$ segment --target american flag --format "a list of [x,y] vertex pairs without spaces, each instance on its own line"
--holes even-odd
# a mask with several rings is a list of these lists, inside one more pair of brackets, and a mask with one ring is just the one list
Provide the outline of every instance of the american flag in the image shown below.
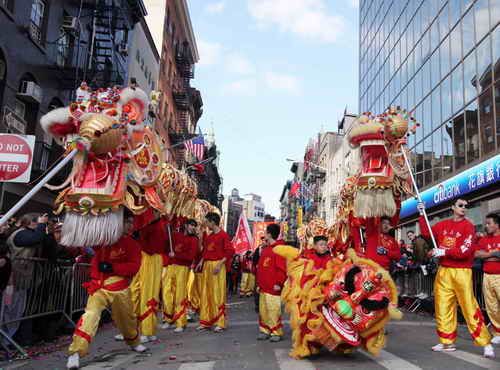
[[185,143],[185,148],[190,152],[194,154],[200,161],[203,160],[204,154],[204,140],[203,136],[200,131],[200,135],[190,140]]

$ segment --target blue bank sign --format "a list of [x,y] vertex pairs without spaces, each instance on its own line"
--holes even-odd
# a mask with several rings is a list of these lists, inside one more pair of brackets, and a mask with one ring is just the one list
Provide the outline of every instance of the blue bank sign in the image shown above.
[[[495,183],[500,182],[500,154],[451,178],[440,184],[432,187],[421,193],[421,197],[427,209],[446,202],[458,197],[464,195]],[[413,198],[403,202],[400,215],[401,219],[408,217],[417,212],[417,200]]]

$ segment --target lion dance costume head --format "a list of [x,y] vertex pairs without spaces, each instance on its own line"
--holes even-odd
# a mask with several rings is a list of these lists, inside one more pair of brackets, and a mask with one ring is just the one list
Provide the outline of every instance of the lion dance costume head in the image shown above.
[[93,91],[83,82],[76,94],[76,101],[66,107],[55,109],[41,118],[41,127],[68,151],[77,148],[78,152],[74,159],[72,171],[66,181],[60,186],[47,186],[52,190],[61,190],[56,202],[57,213],[65,212],[61,244],[72,247],[105,246],[115,243],[123,235],[123,209],[127,209],[137,216],[152,210],[170,219],[177,217],[195,217],[199,219],[208,212],[211,206],[197,200],[197,186],[186,174],[182,173],[166,162],[166,141],[144,123],[150,101],[142,89],[131,87],[122,88],[116,87]]

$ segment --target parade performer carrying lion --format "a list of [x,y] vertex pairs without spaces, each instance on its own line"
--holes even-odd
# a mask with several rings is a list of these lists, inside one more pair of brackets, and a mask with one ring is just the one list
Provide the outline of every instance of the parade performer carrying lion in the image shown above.
[[[340,206],[336,215],[336,223],[328,228],[323,220],[313,220],[299,229],[301,250],[283,245],[274,248],[274,252],[287,259],[287,271],[288,279],[282,297],[291,316],[291,324],[293,331],[291,356],[298,359],[318,353],[321,347],[340,353],[349,353],[360,347],[377,356],[386,343],[384,327],[390,319],[401,319],[402,313],[397,309],[398,296],[396,287],[387,270],[371,259],[367,258],[363,247],[360,226],[367,223],[379,225],[381,218],[397,218],[402,195],[411,191],[409,172],[404,159],[406,138],[412,118],[407,112],[396,109],[390,109],[380,116],[362,115],[354,122],[346,139],[354,152],[350,160],[358,162],[349,167],[357,170],[347,178],[341,192]],[[325,263],[317,263],[316,253],[310,250],[321,238],[328,239],[332,257]],[[383,245],[379,250],[383,253]]]

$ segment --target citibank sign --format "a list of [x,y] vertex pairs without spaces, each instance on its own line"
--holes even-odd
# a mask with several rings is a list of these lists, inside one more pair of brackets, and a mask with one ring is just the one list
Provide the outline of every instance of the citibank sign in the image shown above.
[[[422,200],[425,204],[426,208],[430,208],[449,201],[458,197],[475,191],[487,186],[500,182],[500,154],[445,181],[422,192],[421,195]],[[406,200],[402,204],[400,218],[405,218],[417,213],[417,200],[414,198]]]
[[434,203],[439,203],[452,199],[461,194],[460,190],[460,186],[457,182],[456,184],[452,184],[448,186],[446,186],[443,184],[439,184],[437,189],[433,197]]

